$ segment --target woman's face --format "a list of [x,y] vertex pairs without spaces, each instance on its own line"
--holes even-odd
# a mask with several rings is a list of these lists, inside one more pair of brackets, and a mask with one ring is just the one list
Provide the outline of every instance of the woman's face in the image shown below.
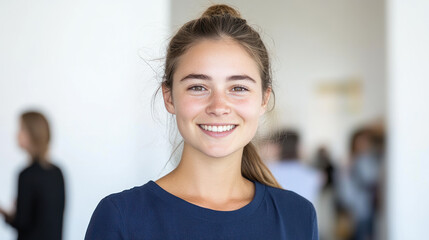
[[20,123],[20,127],[18,133],[18,145],[24,150],[28,152],[29,150],[30,152],[31,142],[29,136],[25,127],[25,126],[21,120]]
[[224,157],[243,149],[251,140],[256,133],[259,118],[265,111],[270,94],[270,88],[263,94],[259,70],[257,64],[241,45],[232,40],[226,39],[218,40],[202,40],[188,50],[180,59],[173,77],[173,86],[171,92],[164,88],[163,92],[166,109],[171,113],[176,115],[177,125],[186,145],[210,157]]

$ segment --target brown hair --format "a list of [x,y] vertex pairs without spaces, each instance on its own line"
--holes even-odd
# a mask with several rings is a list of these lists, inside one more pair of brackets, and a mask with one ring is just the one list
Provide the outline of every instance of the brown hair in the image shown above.
[[47,162],[47,153],[49,148],[50,136],[50,130],[48,122],[44,115],[38,112],[33,111],[29,111],[21,114],[21,120],[24,128],[30,139],[32,146],[30,153],[33,159],[37,160],[35,161]]
[[[170,92],[173,86],[173,76],[181,56],[190,48],[198,42],[205,39],[215,39],[228,38],[233,40],[240,44],[252,57],[258,65],[262,82],[262,89],[264,93],[269,89],[272,89],[271,69],[267,50],[258,32],[248,25],[246,20],[242,19],[238,11],[226,5],[215,5],[208,8],[200,18],[190,21],[183,25],[173,37],[168,45],[167,54],[165,65],[165,72],[163,78],[162,85]],[[242,167],[241,171],[243,176],[251,180],[254,180],[267,185],[281,188],[269,170],[262,161],[254,145],[250,143],[244,147],[242,159]]]

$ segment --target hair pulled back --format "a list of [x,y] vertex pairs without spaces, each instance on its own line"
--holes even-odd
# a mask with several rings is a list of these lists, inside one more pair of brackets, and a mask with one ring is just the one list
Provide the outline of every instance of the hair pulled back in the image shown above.
[[32,148],[30,152],[33,159],[42,163],[47,163],[47,155],[49,148],[49,144],[51,136],[49,124],[45,116],[39,112],[33,111],[29,111],[21,114],[21,119],[23,126],[29,137],[31,142]]
[[[190,48],[199,42],[205,39],[220,39],[224,38],[231,39],[241,45],[256,62],[259,69],[262,85],[263,93],[272,88],[272,83],[270,63],[267,50],[258,32],[248,25],[245,19],[242,19],[240,13],[233,8],[227,5],[220,4],[211,6],[204,12],[200,18],[188,22],[181,27],[171,40],[168,46],[165,67],[165,71],[162,82],[167,91],[171,91],[173,86],[173,76],[175,72],[181,56]],[[281,187],[279,185],[269,170],[262,161],[254,145],[251,142],[244,147],[242,162],[242,175],[247,178],[270,186]]]

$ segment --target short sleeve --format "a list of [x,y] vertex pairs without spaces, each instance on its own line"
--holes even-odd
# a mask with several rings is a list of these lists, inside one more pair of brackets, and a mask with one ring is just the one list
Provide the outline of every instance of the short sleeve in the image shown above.
[[85,240],[123,240],[127,239],[124,233],[125,233],[123,219],[120,210],[110,198],[107,197],[100,201],[92,216],[85,236]]

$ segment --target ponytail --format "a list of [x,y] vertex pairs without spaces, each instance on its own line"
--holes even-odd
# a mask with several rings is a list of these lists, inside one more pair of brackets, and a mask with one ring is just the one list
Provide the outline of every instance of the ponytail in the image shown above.
[[268,168],[263,162],[258,153],[254,144],[250,142],[245,146],[243,151],[241,171],[244,177],[250,180],[256,181],[269,186],[278,188],[282,188]]

